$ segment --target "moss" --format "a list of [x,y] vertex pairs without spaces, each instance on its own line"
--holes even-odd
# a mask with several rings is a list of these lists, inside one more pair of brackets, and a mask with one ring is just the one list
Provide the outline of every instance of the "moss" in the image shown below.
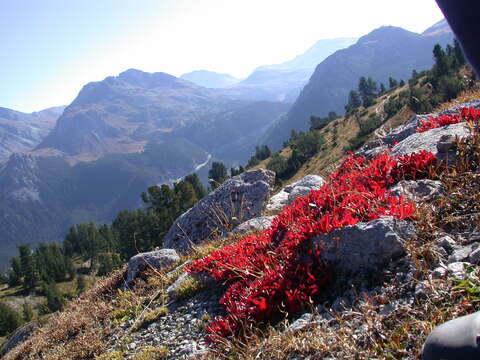
[[157,347],[149,346],[139,353],[134,356],[132,360],[160,360],[165,358],[168,354],[168,348],[165,346],[159,346]]
[[113,351],[106,353],[96,357],[96,360],[123,360],[125,359],[124,354],[122,351]]
[[136,331],[151,324],[161,317],[165,316],[169,311],[167,307],[163,306],[162,307],[150,311],[146,313],[138,320],[137,321],[132,328],[132,331]]
[[187,277],[179,286],[176,291],[177,295],[177,300],[181,301],[182,300],[190,298],[192,296],[202,288],[202,285],[199,281],[192,277]]

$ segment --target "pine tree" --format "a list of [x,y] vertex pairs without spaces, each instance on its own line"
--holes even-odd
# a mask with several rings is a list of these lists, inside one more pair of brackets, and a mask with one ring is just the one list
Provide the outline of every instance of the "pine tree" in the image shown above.
[[21,271],[23,275],[23,285],[25,289],[29,292],[34,291],[40,279],[38,268],[34,258],[28,245],[22,245],[18,247],[19,251],[20,263],[21,267]]
[[389,85],[390,89],[392,89],[398,86],[398,81],[391,77],[389,79]]
[[437,78],[448,74],[449,72],[449,67],[448,58],[445,52],[442,48],[440,44],[436,44],[433,50],[433,55],[435,62],[434,69],[435,75],[436,73]]
[[16,286],[21,284],[22,278],[22,273],[20,261],[18,258],[15,257],[10,260],[11,264],[11,267],[8,273],[8,282],[9,286]]
[[227,178],[228,177],[227,172],[227,170],[224,164],[220,162],[213,162],[208,174],[210,185],[212,190],[214,190],[220,186]]
[[22,325],[23,321],[19,313],[12,308],[6,304],[0,302],[0,336],[5,336],[11,333],[20,326]]
[[24,302],[22,306],[22,312],[23,318],[26,322],[30,322],[33,319],[34,315],[33,311],[30,305],[26,302]]
[[187,175],[184,179],[184,181],[191,183],[195,191],[196,195],[199,200],[206,196],[207,192],[200,179],[197,174],[189,174],[191,175]]
[[78,275],[76,279],[76,289],[77,295],[79,295],[83,293],[86,289],[87,284],[86,283],[85,277],[82,275]]

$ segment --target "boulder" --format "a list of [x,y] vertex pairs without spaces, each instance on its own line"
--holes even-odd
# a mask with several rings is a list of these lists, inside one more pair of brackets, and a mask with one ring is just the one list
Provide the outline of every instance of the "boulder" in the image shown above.
[[422,180],[415,181],[411,180],[402,180],[389,189],[393,194],[397,196],[402,196],[408,198],[417,202],[424,201],[428,201],[434,199],[442,194],[442,183],[439,181],[426,179]]
[[288,203],[290,204],[294,202],[298,197],[303,197],[308,195],[312,190],[312,188],[303,186],[297,186],[292,189],[288,196]]
[[312,189],[318,189],[322,186],[324,185],[325,181],[321,176],[317,175],[306,175],[306,176],[296,182],[295,182],[290,185],[285,187],[284,189],[287,193],[291,193],[295,187],[306,187]]
[[454,262],[449,264],[448,263],[447,269],[449,273],[451,273],[454,278],[458,280],[462,280],[465,279],[466,275],[466,269],[465,267],[469,265],[468,263],[464,262]]
[[388,262],[403,255],[405,251],[404,246],[404,240],[416,236],[413,224],[408,221],[396,219],[392,217],[383,217],[376,220],[364,223],[359,223],[353,226],[349,226],[332,232],[328,234],[323,234],[312,238],[311,243],[311,247],[315,249],[318,248],[321,252],[321,258],[332,266],[334,272],[338,275],[361,274],[370,276]]
[[283,208],[284,206],[288,204],[288,201],[289,193],[282,189],[280,192],[271,197],[269,201],[266,206],[266,211],[270,213],[276,213],[280,212]]
[[476,313],[460,317],[449,321],[435,328],[427,338],[422,350],[422,360],[476,360],[480,359],[480,348],[478,339],[480,328],[480,311]]
[[416,133],[416,131],[420,124],[420,121],[424,121],[428,119],[429,116],[433,116],[434,115],[417,115],[413,117],[408,121],[404,124],[394,129],[388,134],[382,138],[383,143],[387,144],[391,146],[404,140],[410,136]]
[[251,219],[241,224],[235,228],[232,232],[234,234],[243,234],[252,231],[257,230],[261,231],[266,229],[270,227],[271,224],[274,217],[273,216],[270,216],[266,217],[259,217]]
[[148,267],[155,269],[161,269],[174,264],[180,260],[180,257],[174,249],[161,249],[161,250],[137,254],[130,259],[128,263],[126,285],[130,284],[136,277],[139,271],[146,269]]
[[277,213],[281,211],[285,205],[291,204],[295,199],[301,196],[305,196],[309,194],[311,190],[317,190],[325,184],[325,180],[321,176],[315,175],[307,175],[301,179],[289,185],[284,188],[278,193],[276,195],[272,196],[266,207],[266,210],[271,213]]
[[221,235],[230,231],[240,224],[250,219],[261,216],[275,179],[275,173],[268,170],[258,169],[240,174],[227,180],[219,187],[178,218],[170,228],[164,240],[164,247],[172,248],[183,253],[190,251],[193,245],[196,245],[213,235]]
[[463,123],[454,124],[429,130],[425,132],[412,134],[393,147],[392,152],[395,156],[408,154],[422,150],[425,150],[431,152],[439,158],[441,159],[445,157],[445,154],[439,152],[437,145],[440,142],[448,136],[463,138],[469,136],[469,131],[467,125]]
[[38,324],[31,322],[19,328],[15,331],[13,333],[0,348],[0,357],[6,354],[14,348],[24,342],[38,329]]

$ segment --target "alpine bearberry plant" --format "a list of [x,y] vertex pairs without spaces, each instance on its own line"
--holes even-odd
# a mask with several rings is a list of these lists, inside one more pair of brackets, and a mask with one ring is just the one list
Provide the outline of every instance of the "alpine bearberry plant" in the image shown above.
[[384,153],[372,160],[350,154],[342,164],[329,178],[326,184],[318,190],[314,190],[308,195],[297,199],[274,218],[271,227],[259,235],[247,237],[212,253],[202,259],[194,260],[186,270],[191,273],[208,272],[212,277],[228,286],[221,300],[228,314],[224,317],[217,317],[206,330],[210,339],[232,336],[239,333],[244,323],[260,323],[276,319],[286,312],[290,314],[297,313],[306,307],[311,298],[315,298],[331,278],[326,264],[322,263],[319,250],[311,248],[307,243],[313,236],[330,232],[334,230],[360,222],[373,220],[383,216],[392,216],[402,219],[412,218],[414,211],[413,203],[405,202],[403,198],[392,195],[388,188],[402,179],[414,179],[427,177],[430,167],[436,162],[434,154],[425,151],[398,157]]
[[458,123],[463,122],[477,122],[480,117],[480,109],[476,109],[472,107],[467,108],[460,108],[459,114],[455,114],[441,115],[436,117],[432,116],[428,117],[428,120],[421,120],[420,125],[417,129],[417,132],[421,133],[432,129],[444,126]]

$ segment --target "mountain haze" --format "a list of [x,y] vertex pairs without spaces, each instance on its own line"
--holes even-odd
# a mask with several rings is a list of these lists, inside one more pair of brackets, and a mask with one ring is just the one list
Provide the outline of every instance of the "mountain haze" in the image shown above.
[[230,75],[226,74],[220,74],[215,72],[204,70],[198,70],[188,73],[184,74],[180,76],[180,78],[194,83],[200,86],[208,88],[223,88],[234,84],[240,82],[240,80]]
[[59,118],[65,108],[64,106],[59,106],[28,114],[5,108],[0,108],[0,162],[7,159],[12,153],[28,151],[34,148],[47,136],[49,132],[55,125],[56,120]]
[[336,52],[327,58],[317,66],[309,82],[304,88],[287,116],[283,118],[270,130],[265,142],[277,149],[288,137],[291,129],[306,130],[309,125],[309,119],[311,115],[324,116],[330,111],[335,111],[339,114],[343,113],[349,91],[357,88],[358,81],[361,76],[372,77],[378,84],[383,83],[387,85],[389,77],[408,80],[413,70],[421,71],[430,68],[433,63],[432,51],[435,44],[439,43],[443,46],[453,41],[453,34],[445,21],[443,20],[421,34],[414,33],[398,27],[386,26],[377,29],[359,39],[357,43],[347,48]]

